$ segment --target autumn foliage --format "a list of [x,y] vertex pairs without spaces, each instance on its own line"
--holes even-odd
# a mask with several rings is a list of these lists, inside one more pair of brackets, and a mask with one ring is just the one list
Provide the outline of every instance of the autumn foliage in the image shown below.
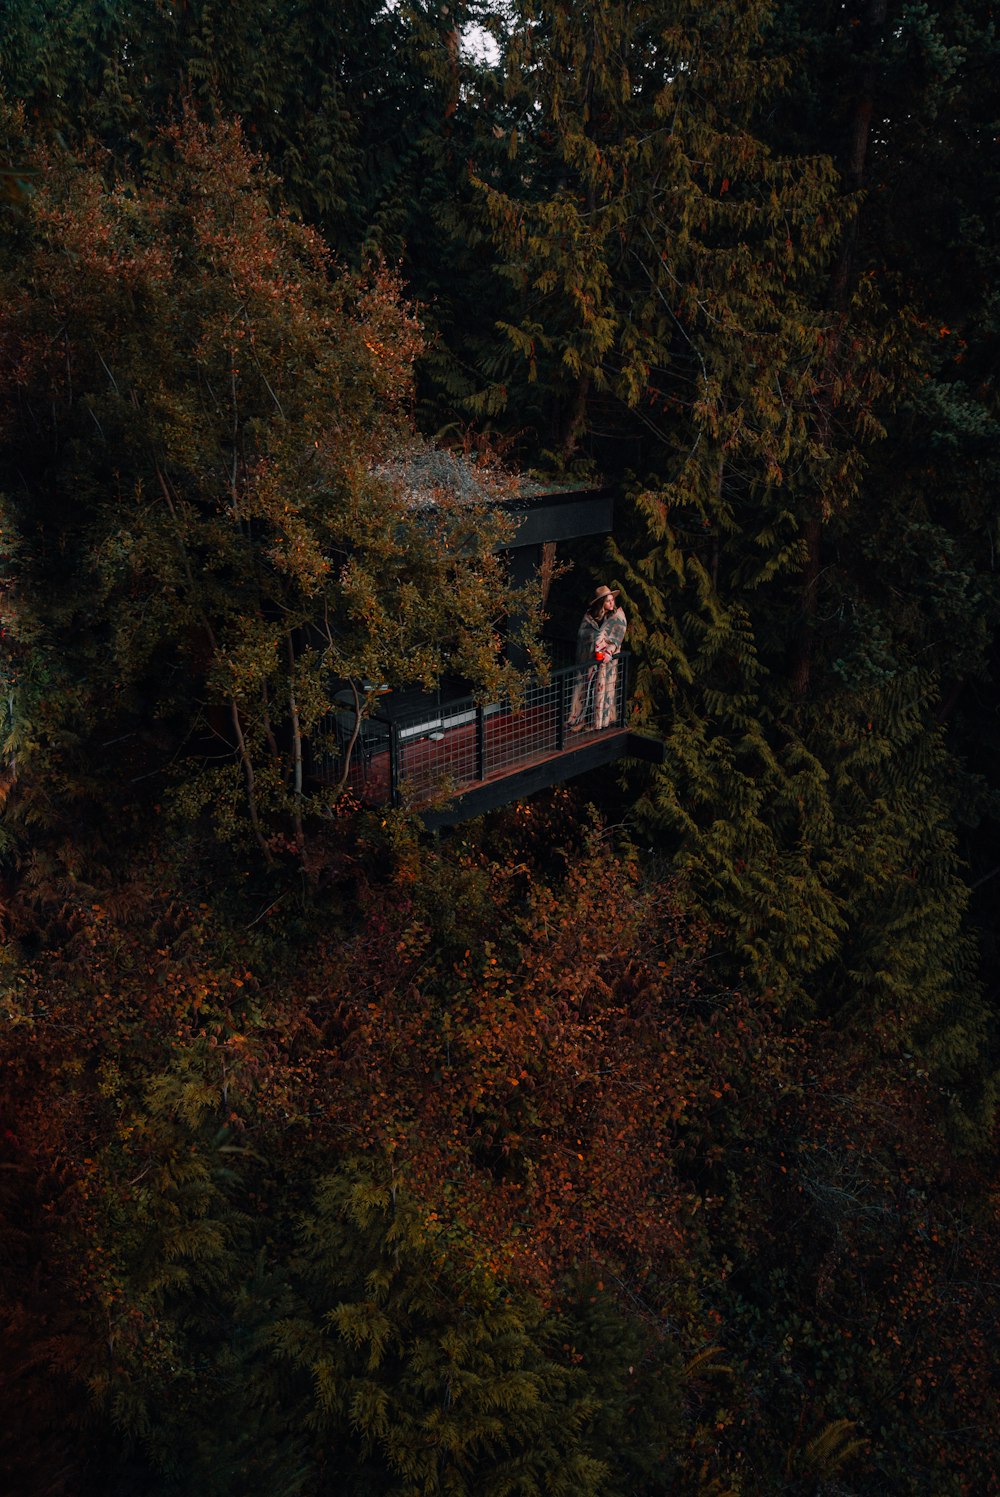
[[[6,1387],[54,1493],[115,1461],[106,1430],[123,1428],[153,1491],[210,1471],[211,1428],[246,1474],[253,1465],[240,1433],[249,1407],[265,1397],[317,1481],[329,1461],[354,1461],[352,1422],[376,1463],[411,1445],[427,1390],[404,1393],[382,1339],[417,1367],[447,1330],[447,1284],[482,1325],[460,1355],[481,1380],[500,1308],[520,1348],[511,1364],[510,1409],[536,1387],[531,1460],[553,1460],[563,1398],[576,1398],[578,1490],[617,1491],[641,1469],[646,1491],[696,1491],[708,1479],[755,1486],[852,1469],[874,1489],[929,1461],[959,1491],[977,1489],[993,1422],[991,1343],[982,1311],[996,1267],[995,1184],[952,1159],[925,1083],[903,1059],[890,1062],[820,1026],[788,1034],[768,1009],[712,982],[713,934],[691,924],[678,886],[648,881],[599,823],[556,837],[569,803],[518,807],[491,831],[433,851],[399,825],[371,826],[341,843],[339,885],[355,933],[334,943],[318,917],[290,951],[258,924],[233,924],[166,891],[170,873],[61,910],[61,948],[24,965],[10,992],[3,1058],[8,1222],[3,1308],[12,1355]],[[461,1446],[470,1494],[498,1479],[483,1424]],[[660,1410],[655,1423],[602,1424],[637,1399]],[[287,1481],[290,1450],[268,1424],[273,1471]],[[76,1422],[50,1446],[47,1433],[67,1402]],[[608,1336],[628,1349],[628,1368],[599,1350]],[[390,1413],[359,1412],[375,1393]]]
[[[1000,1497],[996,906],[1000,185],[995,103],[1000,51],[993,0],[781,0],[519,0],[438,4],[4,0],[0,83],[0,1490],[30,1497]],[[510,476],[470,455],[502,451],[554,489],[607,486],[615,535],[546,543],[542,576],[554,627],[576,628],[582,591],[602,579],[621,587],[636,664],[635,718],[664,745],[663,762],[601,774],[440,835],[350,800],[339,706],[371,711],[382,682],[431,692],[453,671],[484,701],[518,688],[514,659],[537,658],[537,606],[508,588]],[[475,475],[469,496],[448,493],[456,451]],[[432,503],[406,477],[429,454]]]
[[233,121],[209,125],[187,108],[160,131],[140,169],[130,169],[93,150],[82,158],[40,145],[38,188],[21,216],[17,249],[1,267],[0,460],[5,550],[17,551],[18,602],[6,605],[5,627],[24,660],[10,696],[10,746],[35,762],[11,803],[27,823],[74,805],[82,822],[97,820],[122,783],[154,789],[154,803],[173,810],[182,837],[199,818],[219,840],[249,840],[272,862],[274,835],[305,849],[307,822],[328,813],[332,790],[315,799],[305,771],[306,741],[319,739],[336,690],[354,690],[366,712],[373,682],[434,686],[447,666],[492,693],[515,676],[500,652],[497,622],[507,603],[506,575],[499,551],[510,524],[480,499],[441,494],[418,512],[399,474],[418,442],[411,420],[415,361],[424,343],[397,273],[375,258],[363,273],[337,265],[320,237],[275,203],[277,184]]

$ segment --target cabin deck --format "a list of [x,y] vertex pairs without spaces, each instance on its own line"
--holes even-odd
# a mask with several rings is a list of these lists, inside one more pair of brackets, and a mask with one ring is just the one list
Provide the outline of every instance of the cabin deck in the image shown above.
[[[552,747],[546,734],[530,738],[522,723],[512,732],[508,723],[498,722],[487,726],[487,752],[490,766],[480,779],[473,770],[459,776],[455,765],[473,766],[475,757],[475,727],[470,725],[451,731],[446,748],[425,738],[405,749],[399,784],[402,802],[416,808],[490,784],[538,764],[572,759],[577,751],[596,742],[627,735],[627,728],[617,724],[600,731],[590,728],[566,740],[563,748]],[[372,755],[367,764],[353,766],[348,782],[360,800],[369,805],[386,804],[392,797],[391,758],[388,749]]]
[[[601,730],[594,727],[594,680],[587,695],[583,729],[574,731],[567,722],[581,675],[575,667],[552,672],[545,683],[532,683],[518,707],[503,703],[478,704],[470,697],[442,698],[403,692],[381,697],[372,716],[363,719],[351,756],[346,785],[365,805],[399,804],[426,812],[454,803],[494,805],[621,756],[630,738],[625,719],[629,661],[623,654],[605,684],[611,722]],[[315,756],[313,774],[321,783],[339,784],[354,723],[354,711],[345,707],[326,719],[320,739],[330,747]]]

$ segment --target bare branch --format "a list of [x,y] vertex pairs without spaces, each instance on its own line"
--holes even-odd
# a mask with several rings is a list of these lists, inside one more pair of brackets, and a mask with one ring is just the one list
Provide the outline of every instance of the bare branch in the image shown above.
[[293,757],[293,818],[297,841],[301,852],[304,847],[304,837],[302,817],[303,769],[302,735],[295,689],[295,658],[291,632],[287,631],[286,638],[289,672],[289,707],[292,731]]

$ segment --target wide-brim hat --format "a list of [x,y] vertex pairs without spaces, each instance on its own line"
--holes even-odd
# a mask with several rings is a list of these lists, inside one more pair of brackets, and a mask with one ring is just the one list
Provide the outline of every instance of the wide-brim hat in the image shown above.
[[594,596],[587,605],[588,608],[592,608],[595,604],[608,596],[614,597],[616,602],[621,589],[613,589],[605,585],[599,585]]

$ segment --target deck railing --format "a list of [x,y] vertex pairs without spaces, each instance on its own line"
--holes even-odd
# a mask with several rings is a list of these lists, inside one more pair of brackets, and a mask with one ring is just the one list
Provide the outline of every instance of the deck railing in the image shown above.
[[630,657],[625,651],[614,661],[588,671],[572,666],[552,670],[545,681],[530,682],[520,700],[481,704],[470,695],[450,697],[392,693],[380,697],[355,734],[356,720],[350,696],[320,722],[312,737],[312,778],[328,786],[343,783],[365,803],[422,806],[457,795],[475,785],[501,778],[586,744],[605,733],[626,728]]

